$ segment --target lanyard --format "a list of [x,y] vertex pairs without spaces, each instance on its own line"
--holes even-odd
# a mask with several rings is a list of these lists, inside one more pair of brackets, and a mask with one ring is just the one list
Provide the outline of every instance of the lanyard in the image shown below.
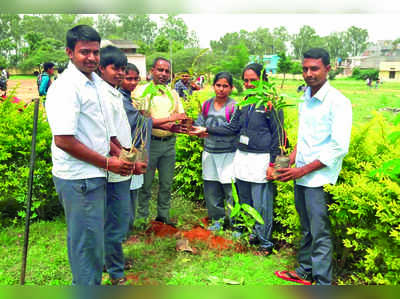
[[252,108],[254,108],[254,104],[251,104],[247,111],[245,123],[246,133],[247,133],[248,126],[250,118],[250,117],[252,114],[254,109]]

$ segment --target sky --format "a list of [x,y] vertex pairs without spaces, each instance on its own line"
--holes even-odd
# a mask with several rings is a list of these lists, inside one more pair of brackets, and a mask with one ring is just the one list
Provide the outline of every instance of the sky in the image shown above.
[[[323,14],[319,13],[313,14],[226,14],[221,14],[180,14],[179,16],[183,18],[189,29],[195,31],[199,39],[201,48],[208,48],[210,40],[217,40],[222,37],[225,33],[232,32],[237,32],[243,29],[249,31],[253,31],[260,27],[264,27],[272,29],[281,26],[285,26],[290,34],[298,33],[300,28],[305,25],[309,25],[315,29],[318,35],[325,36],[332,32],[346,31],[349,27],[354,26],[369,30],[369,41],[374,42],[387,39],[392,40],[400,38],[400,13],[384,13],[374,14],[370,13],[358,14],[346,14],[342,13],[328,14]],[[152,15],[154,20],[159,19],[159,15]]]

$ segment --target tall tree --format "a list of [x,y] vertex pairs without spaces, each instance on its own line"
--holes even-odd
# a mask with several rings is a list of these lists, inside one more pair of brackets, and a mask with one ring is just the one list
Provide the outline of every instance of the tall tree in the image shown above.
[[121,37],[124,39],[136,41],[141,41],[149,45],[154,42],[156,36],[157,30],[157,26],[156,22],[152,21],[149,16],[145,14],[141,15],[119,14],[118,16],[120,25],[122,25],[119,28]]
[[368,31],[365,29],[360,28],[353,26],[352,26],[345,32],[346,36],[346,44],[349,50],[349,55],[353,56],[357,56],[361,54],[367,48],[368,44]]
[[330,55],[331,59],[331,60],[335,60],[339,57],[343,59],[348,57],[349,48],[346,45],[346,34],[343,32],[333,32],[324,38],[326,44],[326,48]]
[[302,26],[304,27],[301,27],[298,34],[293,35],[291,42],[291,43],[293,47],[294,56],[299,59],[301,59],[304,52],[310,48],[315,47],[322,47],[323,45],[323,41],[321,37],[317,35],[315,29],[310,26],[306,25]]
[[283,73],[284,76],[281,83],[281,87],[282,89],[285,81],[286,74],[290,72],[291,71],[293,67],[293,63],[291,59],[283,52],[282,52],[280,53],[279,54],[278,68],[278,72],[281,73]]
[[273,29],[272,33],[273,35],[273,45],[274,53],[272,54],[277,53],[286,52],[286,42],[288,42],[290,38],[290,36],[286,28],[287,27],[281,26]]
[[175,41],[183,43],[187,47],[198,47],[199,43],[197,36],[194,31],[189,32],[188,28],[186,24],[183,19],[174,15],[169,15],[166,17],[161,17],[163,24],[159,30],[159,34],[164,35],[168,40]]
[[268,28],[261,28],[261,27],[256,30],[252,32],[248,33],[246,46],[248,47],[249,51],[250,54],[260,56],[267,54],[273,54],[274,52],[274,39],[272,34],[269,30]]
[[103,39],[116,39],[123,38],[118,35],[118,21],[116,17],[108,14],[100,14],[99,16],[98,14],[96,25],[95,25],[97,30],[102,38]]

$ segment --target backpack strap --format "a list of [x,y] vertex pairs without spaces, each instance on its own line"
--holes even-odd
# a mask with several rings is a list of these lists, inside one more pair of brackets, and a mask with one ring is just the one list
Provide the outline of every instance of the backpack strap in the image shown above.
[[212,99],[208,99],[210,100],[205,101],[202,106],[202,114],[204,118],[207,118],[211,103]]
[[234,105],[236,104],[230,104],[225,107],[225,116],[228,123],[230,122],[232,114],[233,114],[234,110]]

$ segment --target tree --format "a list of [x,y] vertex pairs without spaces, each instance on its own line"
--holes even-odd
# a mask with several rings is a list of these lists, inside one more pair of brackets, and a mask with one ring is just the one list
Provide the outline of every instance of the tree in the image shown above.
[[56,40],[52,38],[44,38],[44,34],[37,32],[30,32],[23,37],[29,45],[22,50],[25,55],[25,57],[19,65],[22,69],[27,70],[37,67],[46,62],[50,61],[54,63],[64,64],[68,59],[65,53],[64,47],[65,47],[64,43],[60,41]]
[[323,42],[322,38],[318,36],[313,28],[307,25],[301,27],[298,34],[295,34],[292,38],[291,43],[293,47],[294,55],[296,58],[301,59],[304,52],[311,48],[316,47],[321,47],[323,46]]
[[159,34],[165,36],[168,40],[180,42],[187,47],[198,47],[199,43],[198,39],[194,31],[189,32],[186,24],[182,18],[173,15],[169,15],[166,17],[161,17],[163,24],[159,30]]
[[281,83],[281,88],[283,88],[284,83],[286,75],[286,73],[288,73],[292,70],[293,66],[293,63],[291,59],[283,52],[281,52],[280,54],[279,52],[278,71],[279,73],[283,73],[284,75],[283,79]]
[[230,47],[224,57],[220,60],[218,64],[213,67],[213,71],[214,73],[222,71],[228,71],[233,75],[234,79],[234,85],[238,91],[242,91],[243,88],[240,79],[242,72],[243,68],[245,67],[249,60],[249,52],[243,41],[239,44]]
[[149,16],[145,14],[141,15],[118,14],[118,20],[120,25],[118,28],[120,35],[123,39],[132,40],[136,42],[140,41],[145,43],[145,44],[149,45],[153,43],[155,39],[157,31],[157,26],[156,22],[152,21]]
[[103,40],[104,39],[120,39],[121,37],[117,35],[118,27],[118,22],[115,18],[115,17],[108,14],[100,14],[97,19],[96,26],[96,28]]
[[368,44],[368,31],[365,29],[360,28],[353,26],[352,25],[345,33],[346,37],[345,40],[346,44],[344,45],[348,47],[348,52],[350,56],[357,56],[359,55],[367,48]]
[[157,52],[163,52],[167,53],[169,51],[170,43],[166,36],[162,34],[161,34],[156,37],[154,42],[153,47]]
[[274,28],[272,33],[273,35],[273,45],[274,53],[286,52],[286,42],[289,41],[290,36],[287,30],[284,26],[282,26]]
[[331,59],[331,60],[335,61],[339,57],[343,59],[348,57],[348,52],[349,50],[347,46],[346,48],[346,34],[343,32],[334,32],[325,37],[326,48],[330,55]]
[[258,29],[252,32],[248,33],[246,43],[247,48],[248,46],[249,52],[250,54],[260,56],[267,54],[274,54],[274,40],[273,36],[269,30],[268,28],[258,28]]

